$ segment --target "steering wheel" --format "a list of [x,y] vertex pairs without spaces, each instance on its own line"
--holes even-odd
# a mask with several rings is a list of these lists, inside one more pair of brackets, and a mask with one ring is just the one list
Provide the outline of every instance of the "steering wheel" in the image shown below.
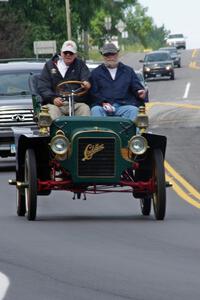
[[[85,88],[81,86],[83,82],[81,81],[63,81],[57,85],[56,90],[57,93],[62,95],[63,96],[68,96],[73,94],[79,97],[85,94],[87,94],[86,93],[88,89]],[[75,90],[72,88],[73,84],[76,89]],[[79,85],[78,89],[77,86],[77,85]]]

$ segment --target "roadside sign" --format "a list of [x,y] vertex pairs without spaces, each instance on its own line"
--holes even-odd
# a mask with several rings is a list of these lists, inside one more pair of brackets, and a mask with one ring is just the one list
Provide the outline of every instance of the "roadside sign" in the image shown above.
[[128,38],[128,31],[124,31],[120,34],[122,34],[122,38]]
[[119,20],[115,27],[116,27],[119,32],[122,33],[124,30],[126,26],[126,24],[121,20]]
[[36,56],[40,54],[55,54],[56,52],[56,41],[54,40],[50,40],[48,41],[34,41],[34,53]]

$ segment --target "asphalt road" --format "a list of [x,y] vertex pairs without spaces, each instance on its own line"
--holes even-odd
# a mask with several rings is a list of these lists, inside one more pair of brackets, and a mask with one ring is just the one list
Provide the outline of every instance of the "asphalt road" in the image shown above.
[[[195,300],[200,299],[200,270],[199,266],[200,256],[200,210],[183,197],[184,193],[178,193],[174,187],[167,190],[167,213],[164,221],[155,221],[153,213],[148,217],[141,216],[138,200],[134,199],[129,195],[112,193],[108,195],[88,196],[87,200],[72,200],[72,194],[63,192],[54,192],[48,197],[38,197],[38,214],[37,221],[29,222],[25,217],[16,217],[16,192],[14,187],[8,185],[7,180],[14,177],[13,170],[2,170],[0,174],[0,238],[0,299],[11,300],[32,299],[45,300],[116,300],[120,299],[147,300]],[[199,134],[199,112],[200,108],[198,54],[187,50],[182,52],[183,67],[176,70],[176,80],[161,80],[148,82],[150,93],[151,104],[149,108],[150,122],[150,129],[154,132],[166,135],[168,139],[166,160],[196,191],[200,191],[199,174],[200,165],[199,158],[200,141]],[[127,63],[136,67],[140,54],[129,54],[122,58]],[[183,97],[188,82],[190,82],[190,89],[186,98]],[[188,189],[188,197],[195,198],[194,190]],[[197,193],[195,202],[200,203]],[[170,177],[177,176],[173,172]],[[190,65],[194,60],[196,65]]]

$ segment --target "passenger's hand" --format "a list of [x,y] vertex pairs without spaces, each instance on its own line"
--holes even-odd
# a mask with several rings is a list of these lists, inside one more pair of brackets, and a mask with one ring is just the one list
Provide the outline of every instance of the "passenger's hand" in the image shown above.
[[115,109],[110,103],[104,102],[103,101],[102,105],[105,111],[109,113],[112,113],[116,110]]
[[83,81],[81,85],[84,89],[89,90],[91,86],[91,84],[87,81]]
[[54,105],[55,105],[59,107],[63,106],[63,102],[62,98],[58,97],[56,97],[56,99],[55,97],[53,101]]
[[144,90],[139,90],[137,91],[138,95],[139,98],[144,99],[146,95],[146,91]]

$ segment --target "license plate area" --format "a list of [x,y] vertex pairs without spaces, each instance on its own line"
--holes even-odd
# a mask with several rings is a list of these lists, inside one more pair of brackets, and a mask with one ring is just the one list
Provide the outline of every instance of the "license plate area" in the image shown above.
[[15,154],[16,152],[16,145],[15,144],[11,144],[10,146],[10,150],[12,154]]

